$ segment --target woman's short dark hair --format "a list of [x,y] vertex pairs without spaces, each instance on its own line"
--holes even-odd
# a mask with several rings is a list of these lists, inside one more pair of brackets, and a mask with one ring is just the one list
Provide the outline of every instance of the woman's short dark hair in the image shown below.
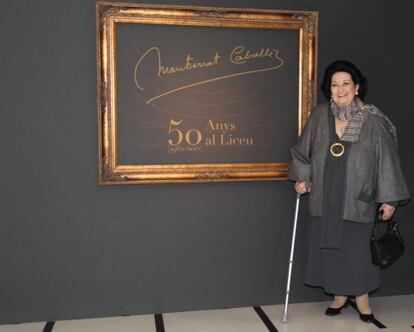
[[363,75],[359,69],[352,63],[348,61],[344,60],[337,60],[329,65],[326,69],[323,80],[321,85],[321,89],[323,93],[327,100],[331,100],[331,80],[333,75],[337,72],[346,72],[350,74],[354,83],[359,85],[358,93],[358,97],[363,101],[367,93],[367,79]]

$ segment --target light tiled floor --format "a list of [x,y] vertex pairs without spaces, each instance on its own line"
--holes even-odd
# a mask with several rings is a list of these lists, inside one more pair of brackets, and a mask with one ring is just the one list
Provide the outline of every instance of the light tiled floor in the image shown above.
[[[279,332],[328,332],[347,331],[362,332],[379,331],[378,327],[373,324],[368,324],[360,321],[357,312],[352,308],[344,309],[340,316],[328,317],[323,314],[329,302],[324,302],[289,304],[289,323],[285,324],[281,323],[283,309],[282,305],[263,306],[262,308]],[[230,309],[186,312],[162,314],[166,332],[265,332],[269,331],[253,308],[236,308]],[[156,332],[154,315],[135,316],[61,321],[56,321],[52,332]],[[372,307],[378,320],[387,327],[384,331],[397,332],[407,331],[414,332],[414,294],[405,296],[399,296],[375,298],[371,300]],[[0,325],[0,332],[42,332],[46,323],[37,323],[6,325]]]
[[[142,315],[140,316],[118,317],[105,318],[89,319],[79,320],[57,321],[52,331],[55,332],[135,332],[139,331],[146,332],[154,332],[156,331],[154,319],[154,315]],[[1,328],[0,332],[3,332]]]
[[167,332],[209,332],[213,331],[238,332],[267,332],[269,331],[255,312],[253,308],[239,308],[237,309],[211,310],[207,311],[190,312],[167,314],[163,315],[165,330]]
[[[297,332],[301,331],[312,332],[331,332],[344,331],[365,332],[383,330],[372,324],[368,324],[360,321],[358,313],[351,307],[345,308],[339,316],[331,317],[324,315],[324,311],[329,304],[328,302],[320,302],[316,303],[291,304],[289,307],[289,324],[284,324],[280,323],[280,317],[282,317],[283,307],[279,306],[264,306],[263,309],[275,325],[280,332]],[[377,319],[388,328],[384,331],[400,332],[409,331],[414,332],[414,329],[410,326],[414,325],[414,295],[409,296],[404,296],[381,298],[376,298],[371,300],[372,308]],[[388,315],[389,311],[393,314]]]

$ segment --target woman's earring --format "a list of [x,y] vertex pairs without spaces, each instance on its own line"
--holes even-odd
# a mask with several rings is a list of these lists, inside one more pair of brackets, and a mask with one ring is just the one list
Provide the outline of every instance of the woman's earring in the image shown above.
[[355,95],[358,95],[358,91],[356,91]]

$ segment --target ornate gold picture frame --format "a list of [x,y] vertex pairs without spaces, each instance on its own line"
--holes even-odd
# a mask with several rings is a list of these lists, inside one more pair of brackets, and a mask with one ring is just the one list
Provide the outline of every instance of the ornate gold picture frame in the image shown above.
[[99,184],[122,184],[265,180],[286,179],[289,151],[315,103],[318,12],[291,11],[131,4],[99,2],[96,6],[97,24],[97,103],[99,146]]

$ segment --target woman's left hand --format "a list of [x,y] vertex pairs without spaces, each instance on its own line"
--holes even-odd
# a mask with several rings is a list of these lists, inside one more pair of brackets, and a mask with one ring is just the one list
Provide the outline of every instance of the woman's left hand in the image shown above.
[[381,219],[385,221],[391,219],[396,209],[397,208],[393,206],[386,203],[382,203],[379,209]]

